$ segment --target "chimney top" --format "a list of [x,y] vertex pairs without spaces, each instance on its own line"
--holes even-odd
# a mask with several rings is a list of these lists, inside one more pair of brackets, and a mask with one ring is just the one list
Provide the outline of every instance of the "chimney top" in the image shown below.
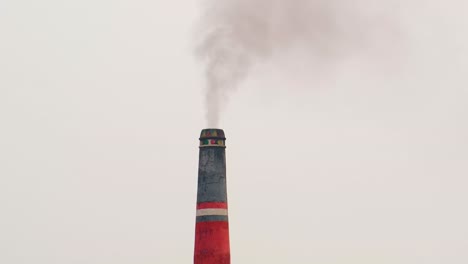
[[218,147],[225,148],[225,140],[226,140],[224,132],[222,129],[203,129],[201,133],[200,139],[200,148],[207,148]]
[[210,128],[206,129],[203,129],[201,133],[200,140],[205,139],[220,139],[225,140],[225,134],[223,130],[221,129]]

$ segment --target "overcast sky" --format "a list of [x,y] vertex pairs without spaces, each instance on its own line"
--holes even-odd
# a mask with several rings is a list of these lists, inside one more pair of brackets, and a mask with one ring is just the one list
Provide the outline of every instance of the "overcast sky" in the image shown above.
[[[376,38],[373,50],[339,56],[330,61],[308,53],[305,46],[282,51],[256,65],[226,105],[221,123],[228,139],[227,157],[232,263],[411,264],[468,264],[468,22],[466,1],[409,0],[400,2],[390,13],[395,23],[393,39]],[[193,262],[193,255],[199,131],[205,127],[203,67],[193,55],[193,41],[200,10],[198,1],[99,0],[65,1],[0,0],[0,264],[184,264]]]

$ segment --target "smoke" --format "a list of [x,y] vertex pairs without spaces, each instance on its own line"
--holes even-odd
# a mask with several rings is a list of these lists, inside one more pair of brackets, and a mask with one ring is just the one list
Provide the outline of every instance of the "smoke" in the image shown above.
[[207,0],[203,2],[203,12],[199,27],[196,54],[204,63],[206,79],[205,99],[208,125],[214,128],[218,125],[224,106],[228,101],[230,94],[238,88],[242,81],[246,79],[251,69],[256,63],[293,48],[303,49],[309,54],[326,60],[330,60],[368,48],[377,37],[381,38],[382,32],[390,32],[388,14],[392,9],[392,5],[384,5],[381,1],[361,0],[352,1],[326,0]]

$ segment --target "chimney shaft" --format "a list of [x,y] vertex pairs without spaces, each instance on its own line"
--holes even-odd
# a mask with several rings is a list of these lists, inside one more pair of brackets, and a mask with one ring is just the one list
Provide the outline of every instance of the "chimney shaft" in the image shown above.
[[228,209],[226,185],[225,135],[223,130],[219,129],[204,129],[201,133],[200,141],[198,183],[196,222],[195,241],[194,264],[230,264],[229,226],[228,223]]

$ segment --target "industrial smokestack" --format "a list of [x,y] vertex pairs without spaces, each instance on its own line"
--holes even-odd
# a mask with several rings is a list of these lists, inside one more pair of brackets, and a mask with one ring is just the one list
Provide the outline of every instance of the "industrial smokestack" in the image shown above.
[[219,129],[205,129],[201,131],[200,141],[198,183],[195,241],[194,264],[230,264],[229,226],[228,223],[228,209],[226,183],[225,134],[223,130]]

